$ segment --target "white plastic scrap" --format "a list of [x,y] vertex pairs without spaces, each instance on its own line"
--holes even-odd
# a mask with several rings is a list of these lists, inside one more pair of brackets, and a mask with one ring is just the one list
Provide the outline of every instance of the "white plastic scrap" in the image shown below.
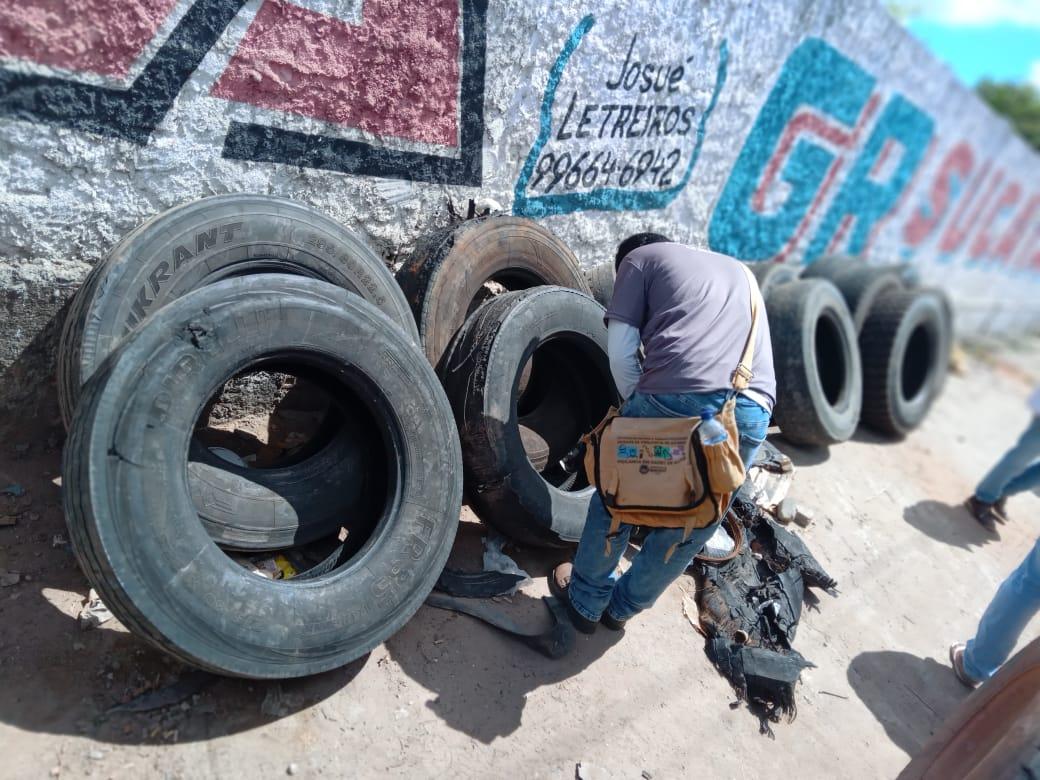
[[757,505],[768,511],[772,511],[787,495],[793,480],[794,472],[776,473],[754,466],[749,471],[748,475],[754,488],[753,499]]
[[86,604],[81,611],[78,617],[79,626],[83,630],[95,628],[113,618],[112,614],[102,601],[95,590],[91,589],[89,592]]
[[497,571],[524,577],[509,593],[515,593],[517,589],[531,583],[530,575],[525,571],[519,568],[515,561],[503,552],[503,547],[509,541],[505,536],[490,530],[484,540],[483,567],[485,571]]
[[733,549],[734,545],[734,541],[727,531],[723,524],[720,523],[712,536],[706,543],[703,551],[705,555],[715,558],[720,558],[730,553]]

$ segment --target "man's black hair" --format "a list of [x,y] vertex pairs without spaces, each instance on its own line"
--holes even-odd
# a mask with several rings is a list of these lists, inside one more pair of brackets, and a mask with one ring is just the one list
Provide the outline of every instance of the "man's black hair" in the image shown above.
[[618,246],[615,259],[615,270],[617,271],[621,263],[627,255],[636,249],[651,244],[665,242],[671,242],[671,239],[661,234],[649,232],[644,232],[631,235],[622,241]]

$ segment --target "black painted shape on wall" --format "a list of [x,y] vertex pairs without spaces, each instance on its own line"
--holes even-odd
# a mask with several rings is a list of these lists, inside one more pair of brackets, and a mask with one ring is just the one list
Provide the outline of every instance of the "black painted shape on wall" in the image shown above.
[[0,115],[33,122],[57,125],[125,140],[141,145],[146,144],[151,134],[166,115],[180,91],[219,37],[244,4],[246,0],[199,0],[189,8],[172,33],[127,90],[86,84],[61,78],[32,75],[0,70]]
[[225,158],[286,164],[380,177],[472,186],[480,186],[482,182],[482,166],[487,0],[463,0],[463,30],[462,71],[460,98],[460,144],[458,158],[390,149],[330,136],[308,134],[251,123],[232,122],[227,135],[223,152]]

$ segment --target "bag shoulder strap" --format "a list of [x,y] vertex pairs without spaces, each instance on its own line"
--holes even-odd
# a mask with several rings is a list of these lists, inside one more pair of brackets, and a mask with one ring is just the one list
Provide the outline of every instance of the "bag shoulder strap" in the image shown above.
[[733,389],[739,392],[748,388],[754,375],[752,371],[761,305],[761,295],[754,275],[744,263],[739,263],[749,284],[751,305],[751,324],[749,333],[738,364],[731,377],[731,382]]

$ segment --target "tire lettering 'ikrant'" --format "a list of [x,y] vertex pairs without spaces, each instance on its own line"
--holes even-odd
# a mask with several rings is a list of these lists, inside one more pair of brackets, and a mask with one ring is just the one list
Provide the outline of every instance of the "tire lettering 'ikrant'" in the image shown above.
[[145,316],[159,295],[164,283],[169,280],[188,263],[208,250],[217,246],[219,234],[221,244],[230,244],[235,240],[236,232],[242,230],[242,223],[236,222],[215,227],[196,233],[193,244],[194,251],[183,243],[176,244],[171,251],[170,262],[161,261],[148,276],[148,281],[140,286],[125,324],[125,333],[130,333]]

